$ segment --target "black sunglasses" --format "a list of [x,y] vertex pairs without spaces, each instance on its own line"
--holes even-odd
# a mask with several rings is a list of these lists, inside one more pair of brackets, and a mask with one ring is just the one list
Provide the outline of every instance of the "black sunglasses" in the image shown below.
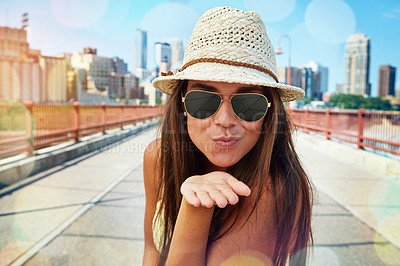
[[[229,101],[236,116],[241,119],[247,122],[255,122],[261,120],[265,115],[271,104],[264,95],[257,93],[241,93],[231,95]],[[221,94],[199,90],[193,90],[186,93],[185,97],[182,98],[187,113],[191,116],[198,119],[204,119],[214,116],[219,109],[223,100]]]

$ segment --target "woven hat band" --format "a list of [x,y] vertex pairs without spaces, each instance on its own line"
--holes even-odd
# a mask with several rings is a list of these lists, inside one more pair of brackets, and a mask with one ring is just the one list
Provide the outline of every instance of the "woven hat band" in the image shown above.
[[242,62],[238,62],[229,60],[213,58],[198,58],[200,59],[195,59],[190,61],[183,65],[183,67],[177,72],[180,72],[192,65],[199,63],[218,63],[236,66],[243,67],[251,68],[260,71],[269,75],[278,83],[279,83],[278,79],[275,74],[271,71],[267,69],[260,66]]

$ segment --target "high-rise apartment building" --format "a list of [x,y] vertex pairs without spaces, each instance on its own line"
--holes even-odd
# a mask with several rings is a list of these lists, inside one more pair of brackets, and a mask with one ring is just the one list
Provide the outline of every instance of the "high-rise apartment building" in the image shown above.
[[395,96],[395,80],[396,68],[392,66],[388,65],[384,65],[386,66],[380,66],[379,71],[379,85],[378,96],[384,97],[389,95],[394,96]]
[[345,57],[345,68],[343,89],[345,93],[349,94],[370,95],[369,71],[370,57],[370,38],[364,34],[360,33],[352,35],[346,40]]
[[135,40],[135,44],[133,53],[134,57],[133,63],[134,65],[134,69],[138,68],[145,69],[147,68],[147,32],[143,30],[139,29],[136,30]]

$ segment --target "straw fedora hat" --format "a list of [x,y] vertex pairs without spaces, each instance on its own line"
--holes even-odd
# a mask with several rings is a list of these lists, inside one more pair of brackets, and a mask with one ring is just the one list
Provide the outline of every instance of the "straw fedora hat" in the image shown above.
[[229,7],[216,7],[204,13],[196,23],[184,55],[182,68],[175,73],[169,72],[153,80],[153,86],[160,91],[171,96],[175,89],[180,86],[182,80],[197,80],[259,85],[279,89],[282,101],[291,101],[304,97],[304,91],[300,88],[279,83],[277,75],[275,52],[267,35],[265,26],[259,14],[253,10],[248,12]]

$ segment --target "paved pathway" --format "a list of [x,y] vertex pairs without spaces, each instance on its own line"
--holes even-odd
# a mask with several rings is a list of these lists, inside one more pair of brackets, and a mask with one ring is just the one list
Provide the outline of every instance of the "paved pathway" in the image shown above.
[[[324,140],[299,133],[296,145],[301,159],[305,167],[317,189],[316,202],[314,209],[313,225],[315,236],[315,252],[314,261],[315,265],[400,265],[400,249],[390,243],[400,243],[400,184],[399,179],[389,177],[367,168],[363,168],[331,152],[322,148]],[[314,138],[311,143],[309,138]]]
[[[83,158],[75,160],[31,178],[33,183],[0,198],[0,265],[7,265],[27,251],[16,264],[28,259],[25,265],[140,265],[142,260],[143,246],[143,224],[145,199],[142,176],[142,166],[141,162],[144,149],[155,135],[154,128],[102,152],[96,152]],[[387,210],[379,204],[370,206],[370,199],[362,193],[371,193],[371,181],[380,184],[386,180],[382,177],[370,176],[369,172],[350,164],[326,152],[299,142],[298,151],[318,190],[318,202],[314,208],[313,225],[315,241],[314,252],[310,260],[310,265],[400,265],[400,250],[379,234],[369,225],[358,218],[353,209],[362,208],[375,208]],[[398,213],[398,200],[387,213]],[[380,195],[382,191],[378,187],[372,196]],[[38,252],[30,259],[29,252]],[[397,183],[389,183],[393,187]]]

